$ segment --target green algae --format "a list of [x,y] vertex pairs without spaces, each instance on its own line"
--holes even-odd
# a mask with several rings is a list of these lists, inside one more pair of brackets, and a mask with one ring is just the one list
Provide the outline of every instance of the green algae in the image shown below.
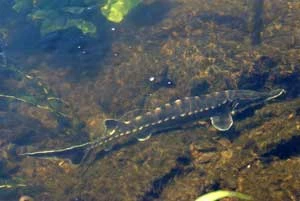
[[25,13],[27,17],[33,21],[33,22],[37,22],[40,26],[40,31],[42,35],[45,35],[52,32],[66,30],[73,27],[78,29],[85,35],[95,36],[97,30],[96,25],[92,22],[85,19],[83,13],[90,8],[91,5],[88,5],[80,1],[75,1],[70,4],[66,1],[46,1],[17,0],[13,6],[14,10],[19,13]]
[[79,0],[70,2],[66,0],[59,1],[43,0],[45,1],[22,0],[15,0],[12,8],[18,13],[26,14],[27,17],[40,26],[40,32],[42,36],[54,32],[59,31],[63,31],[72,28],[77,28],[82,34],[91,36],[95,36],[97,32],[97,22],[86,18],[85,16],[85,12],[93,9],[101,12],[103,16],[107,18],[107,20],[117,23],[120,23],[130,11],[140,3],[140,0],[107,0],[106,2],[98,1],[85,1]]

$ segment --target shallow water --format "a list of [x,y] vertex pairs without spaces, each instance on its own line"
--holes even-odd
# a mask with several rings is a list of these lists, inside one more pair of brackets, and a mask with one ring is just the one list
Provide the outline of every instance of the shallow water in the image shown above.
[[[17,200],[24,195],[36,200],[60,201],[123,200],[137,201],[160,200],[195,200],[200,194],[221,189],[237,191],[253,196],[257,200],[300,200],[299,151],[300,129],[299,109],[300,37],[300,3],[296,1],[257,1],[159,0],[145,0],[129,12],[120,23],[111,22],[100,11],[101,5],[106,4],[104,0],[85,1],[81,0],[69,1],[10,1],[0,0],[0,201]],[[104,152],[102,146],[90,153],[89,162],[79,165],[63,159],[23,157],[20,153],[63,148],[90,141],[105,135],[104,119],[129,119],[166,103],[188,96],[195,96],[230,89],[246,89],[258,91],[268,91],[278,88],[286,89],[286,94],[268,104],[252,107],[235,115],[233,127],[229,131],[220,132],[213,128],[208,119],[158,133],[144,142],[138,142],[134,138],[117,140],[109,152]],[[90,27],[87,33],[75,26],[66,27],[68,20],[80,20],[93,24],[97,28],[94,33]],[[41,10],[52,13],[50,22],[35,13]],[[26,3],[16,8],[15,3]]]

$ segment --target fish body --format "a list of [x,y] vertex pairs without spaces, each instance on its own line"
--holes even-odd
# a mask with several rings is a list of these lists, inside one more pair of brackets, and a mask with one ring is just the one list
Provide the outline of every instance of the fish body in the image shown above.
[[258,92],[247,90],[229,90],[220,92],[216,92],[202,96],[186,97],[182,99],[178,99],[173,102],[163,105],[143,114],[126,121],[119,121],[111,119],[105,121],[105,124],[108,138],[99,142],[100,143],[104,143],[123,136],[130,135],[135,135],[139,141],[147,140],[151,134],[155,133],[187,123],[203,119],[210,119],[213,125],[217,130],[224,131],[229,130],[233,124],[232,114],[247,109],[247,108],[275,98],[286,92],[280,89],[268,93],[262,92]]
[[216,92],[206,95],[200,96],[186,97],[182,99],[178,99],[170,103],[167,103],[155,109],[133,117],[134,118],[118,121],[120,120],[109,119],[105,120],[106,134],[105,136],[90,142],[61,149],[25,153],[21,155],[44,157],[42,156],[53,156],[80,149],[87,149],[89,150],[99,146],[104,146],[104,149],[109,150],[114,142],[123,137],[135,136],[140,141],[144,141],[150,138],[153,133],[163,132],[163,131],[183,125],[187,123],[209,118],[215,128],[220,131],[227,131],[232,127],[233,123],[232,115],[246,109],[273,99],[285,93],[285,89],[278,89],[267,92],[260,92],[249,90],[228,90],[220,92]]

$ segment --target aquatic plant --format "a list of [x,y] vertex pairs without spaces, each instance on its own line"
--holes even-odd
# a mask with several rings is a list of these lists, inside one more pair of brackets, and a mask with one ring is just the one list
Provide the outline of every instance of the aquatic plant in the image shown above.
[[64,133],[71,134],[76,133],[76,129],[80,127],[81,123],[74,113],[70,104],[55,95],[55,93],[49,88],[38,78],[34,76],[20,70],[20,68],[10,63],[0,63],[0,72],[4,73],[8,73],[12,75],[13,79],[20,81],[25,85],[20,88],[16,89],[9,88],[9,90],[4,92],[0,92],[0,99],[5,99],[9,101],[17,101],[25,103],[40,109],[45,110],[55,115],[56,119],[59,123],[64,123],[68,122],[68,125],[70,125],[70,128],[64,128]]
[[15,4],[13,6],[14,10],[19,13],[25,13],[28,18],[40,25],[40,31],[42,35],[52,32],[57,31],[68,29],[74,27],[80,30],[83,34],[87,34],[92,35],[96,33],[96,27],[91,21],[85,20],[83,15],[84,11],[88,10],[89,6],[82,1],[74,1],[70,2],[65,0],[58,1],[48,0],[40,0],[36,1],[32,0],[15,0]]
[[0,184],[0,189],[8,189],[22,187],[26,187],[26,185],[24,184],[2,184],[1,186]]
[[250,196],[242,193],[232,191],[220,190],[216,190],[218,191],[211,192],[201,196],[196,199],[196,201],[214,201],[227,197],[234,197],[245,200],[252,200],[254,199]]
[[139,4],[141,0],[105,0],[82,0],[72,0],[74,1],[63,0],[15,0],[12,8],[17,12],[24,14],[30,19],[40,25],[40,31],[42,35],[45,35],[52,32],[64,30],[71,28],[76,28],[86,35],[94,36],[97,32],[97,28],[95,24],[86,14],[87,11],[93,10],[100,11],[108,20],[116,23],[120,23],[129,12],[133,8]]
[[0,179],[0,193],[3,189],[4,190],[10,189],[23,188],[28,186],[24,183],[26,183],[23,178],[19,177],[13,177],[8,180],[2,179]]

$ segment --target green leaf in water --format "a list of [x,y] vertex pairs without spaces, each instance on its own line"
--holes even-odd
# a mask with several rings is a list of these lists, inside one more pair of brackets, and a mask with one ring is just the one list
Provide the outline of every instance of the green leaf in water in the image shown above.
[[79,14],[83,13],[86,9],[85,7],[66,7],[62,9],[65,13],[66,12],[73,14]]
[[108,0],[106,4],[105,5],[101,7],[101,11],[104,16],[109,20],[117,23],[121,22],[124,18],[129,12],[132,9],[138,5],[141,1],[142,0]]
[[59,13],[53,10],[48,10],[41,9],[37,10],[29,14],[28,13],[28,17],[29,17],[33,20],[41,20],[50,19],[57,18],[59,15]]
[[73,27],[77,28],[78,29],[84,34],[88,34],[93,35],[95,34],[97,30],[96,26],[92,23],[89,22],[82,19],[67,19],[63,17],[58,17],[60,18],[52,19],[46,19],[42,22],[41,29],[41,34],[44,35],[53,32],[67,29]]
[[31,9],[33,5],[32,4],[32,0],[15,0],[15,2],[12,8],[16,11],[19,12],[20,12]]
[[47,19],[43,20],[41,26],[40,31],[42,35],[45,35],[49,33],[61,30],[63,30],[68,28],[70,28],[66,26],[66,19],[63,17],[58,17],[54,19]]
[[81,19],[70,19],[69,21],[68,19],[67,26],[72,27],[74,26],[75,27],[79,29],[84,34],[88,34],[93,35],[95,34],[97,30],[96,26],[92,23]]

